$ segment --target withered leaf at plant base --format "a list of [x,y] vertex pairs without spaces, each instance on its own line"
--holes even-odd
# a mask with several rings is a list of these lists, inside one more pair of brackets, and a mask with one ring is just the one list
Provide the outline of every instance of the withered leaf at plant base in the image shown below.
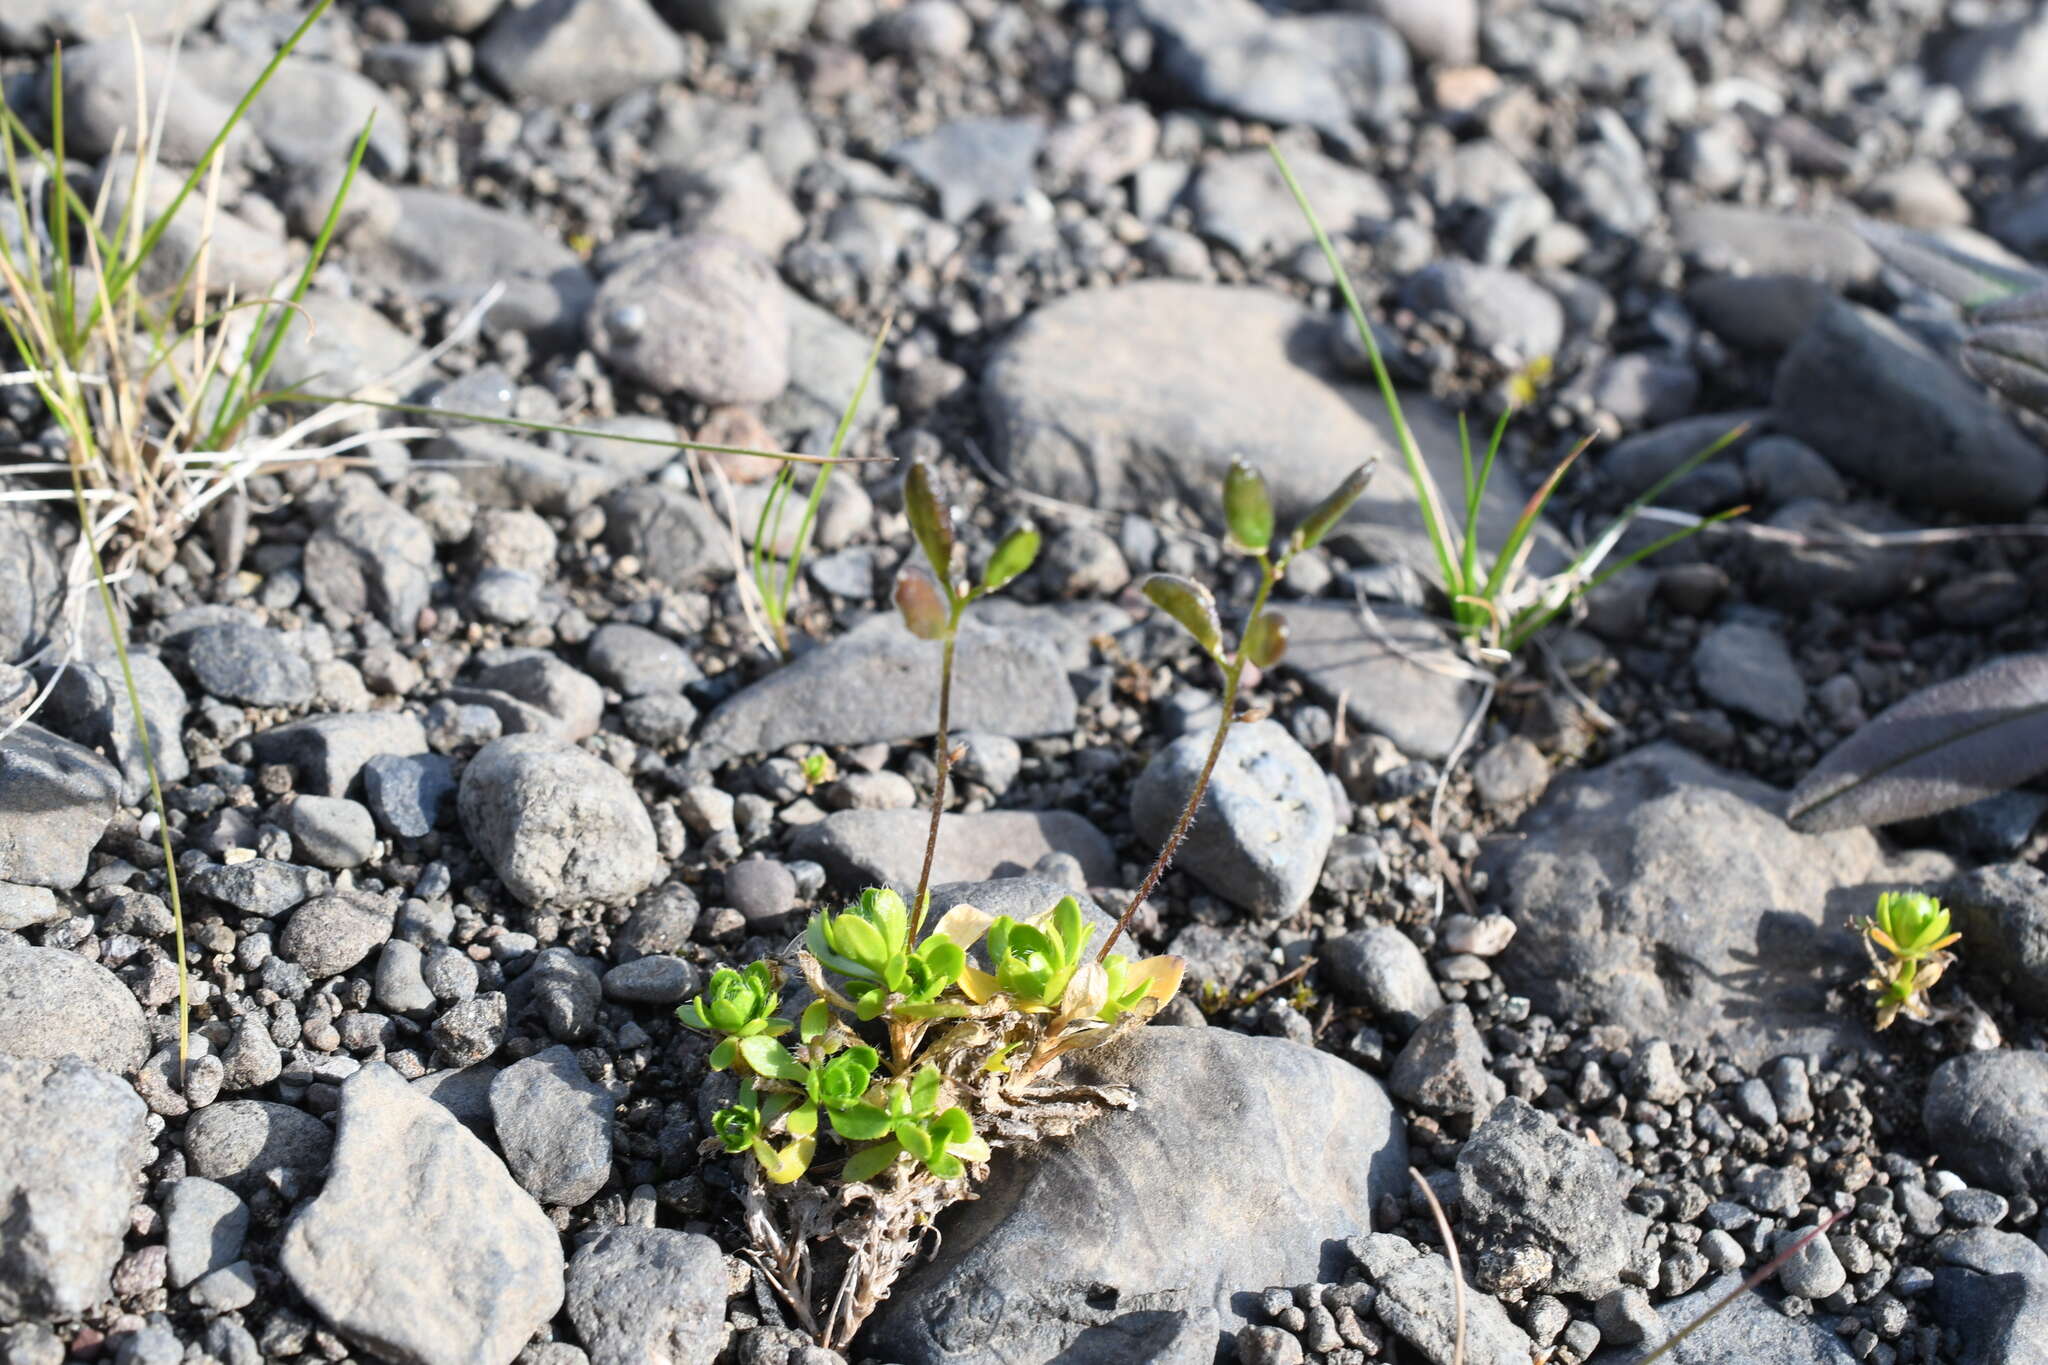
[[925,573],[914,567],[907,567],[899,573],[894,590],[894,600],[908,628],[921,639],[936,640],[945,634],[949,621],[949,614],[938,587]]
[[1153,574],[1143,584],[1144,595],[1191,634],[1205,652],[1215,657],[1221,649],[1221,628],[1213,597],[1208,588],[1189,579],[1169,574]]
[[934,491],[928,466],[921,460],[913,462],[905,477],[904,492],[905,511],[912,531],[941,585],[949,595],[952,590],[952,572],[955,538],[949,512]]
[[2048,651],[1999,658],[1957,678],[1923,689],[1883,712],[1827,754],[1792,792],[1788,819],[1794,828],[1809,833],[1877,825],[1927,816],[1992,796],[2048,771]]

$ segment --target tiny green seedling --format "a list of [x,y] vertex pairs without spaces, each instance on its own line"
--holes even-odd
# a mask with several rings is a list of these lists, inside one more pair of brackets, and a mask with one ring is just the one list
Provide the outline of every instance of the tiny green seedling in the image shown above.
[[1877,1029],[1888,1028],[1900,1013],[1924,1023],[1931,1017],[1926,995],[1955,959],[1947,950],[1962,937],[1951,929],[1951,914],[1935,897],[1919,892],[1887,892],[1880,895],[1875,915],[1864,919],[1859,927],[1874,969],[1865,987],[1877,994]]
[[837,767],[828,753],[820,750],[804,755],[799,761],[807,792],[813,792],[837,777]]

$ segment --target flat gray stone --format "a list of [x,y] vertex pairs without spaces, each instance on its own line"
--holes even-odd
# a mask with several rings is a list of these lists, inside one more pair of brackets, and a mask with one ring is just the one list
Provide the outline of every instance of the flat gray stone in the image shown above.
[[[871,619],[770,674],[720,704],[704,721],[692,749],[692,763],[707,766],[742,756],[772,753],[794,743],[845,745],[927,739],[936,729],[940,647],[934,642],[918,640],[894,613]],[[951,720],[953,732],[979,731],[1019,738],[1072,732],[1078,705],[1057,647],[1041,632],[982,624],[970,616],[958,635]]]
[[65,950],[30,946],[10,936],[0,937],[0,1053],[30,1060],[52,1060],[72,1054],[108,1071],[131,1076],[149,1055],[149,1036],[142,1009],[132,992],[107,967]]
[[169,1279],[173,1287],[184,1288],[207,1274],[233,1264],[239,1257],[250,1223],[250,1210],[237,1194],[225,1186],[202,1177],[188,1176],[173,1183],[164,1199],[165,1238]]
[[1617,1288],[1649,1235],[1648,1220],[1628,1210],[1623,1201],[1638,1177],[1606,1150],[1561,1127],[1555,1119],[1512,1096],[1496,1106],[1459,1153],[1456,1170],[1463,1229],[1481,1251],[1536,1246],[1549,1255],[1555,1268],[1535,1286],[1546,1291],[1597,1298]]
[[370,613],[402,640],[412,640],[440,573],[432,533],[421,520],[387,496],[369,479],[345,476],[334,484],[332,496],[314,506],[320,526],[306,543],[302,567],[306,596],[316,605],[346,618]]
[[[420,299],[468,308],[494,283],[505,283],[506,291],[486,314],[485,327],[496,330],[538,331],[565,337],[580,327],[596,290],[585,264],[568,246],[520,213],[479,204],[459,194],[406,186],[392,190],[400,209],[396,224],[380,239],[352,244],[351,264],[364,280]],[[464,251],[448,251],[449,242],[463,242]]]
[[316,979],[339,975],[358,965],[392,936],[393,909],[390,904],[359,892],[318,897],[297,907],[276,939],[278,955],[305,968]]
[[0,1236],[0,1321],[77,1317],[111,1297],[110,1277],[122,1252],[138,1177],[151,1152],[145,1105],[121,1079],[72,1057],[59,1060],[10,1056],[0,1043],[0,1173],[0,1209],[4,1209],[5,1236]]
[[690,233],[637,252],[604,279],[590,313],[590,343],[598,356],[657,393],[686,395],[710,404],[763,403],[778,396],[789,381],[787,295],[772,263],[744,241],[711,233]]
[[514,96],[555,104],[583,102],[601,106],[631,91],[682,76],[687,57],[682,41],[643,0],[542,0],[525,8],[507,7],[477,45],[477,60],[496,83]]
[[613,1100],[604,1087],[586,1078],[571,1048],[560,1044],[506,1067],[490,1084],[490,1102],[497,1139],[515,1179],[543,1205],[575,1206],[587,1202],[602,1189],[611,1172]]
[[249,1196],[265,1186],[268,1173],[281,1170],[304,1182],[327,1168],[334,1134],[319,1118],[290,1106],[262,1100],[239,1100],[216,1103],[198,1111],[186,1124],[183,1149],[192,1172]]
[[[1441,629],[1418,613],[1381,603],[1374,607],[1377,628],[1370,627],[1356,606],[1287,601],[1277,610],[1290,627],[1289,648],[1278,667],[1299,675],[1314,694],[1334,705],[1340,698],[1352,723],[1388,737],[1405,755],[1439,761],[1451,751],[1478,697],[1476,686],[1461,679],[1463,662]],[[1430,663],[1460,672],[1448,673]]]
[[1693,654],[1692,664],[1701,691],[1717,703],[1782,728],[1796,727],[1806,710],[1806,688],[1787,645],[1779,635],[1761,626],[1739,622],[1718,625],[1702,637]]
[[[1811,1318],[1789,1318],[1768,1295],[1758,1292],[1736,1293],[1744,1279],[1738,1270],[1705,1282],[1686,1295],[1658,1304],[1658,1315],[1673,1334],[1700,1318],[1732,1293],[1734,1300],[1675,1347],[1664,1359],[1679,1365],[1724,1365],[1739,1360],[1748,1365],[1850,1365],[1857,1359],[1842,1339]],[[1641,1347],[1608,1349],[1591,1357],[1591,1365],[1632,1365],[1644,1355]]]
[[[1108,885],[1117,878],[1115,851],[1105,836],[1082,816],[1067,811],[996,811],[943,815],[932,874],[932,883],[980,882],[1024,873],[1048,853],[1063,852],[1078,858],[1090,885]],[[820,862],[841,889],[851,890],[871,885],[891,887],[908,896],[916,888],[929,829],[929,813],[921,810],[862,811],[848,809],[800,830],[791,843],[791,855]]]
[[382,754],[411,755],[428,753],[425,731],[418,717],[408,712],[376,711],[324,715],[285,724],[253,736],[251,741],[259,762],[289,764],[295,769],[298,790],[320,796],[349,796],[365,763]]
[[891,157],[914,172],[938,193],[940,216],[949,222],[962,222],[983,206],[1005,206],[1019,200],[1034,188],[1034,167],[1045,136],[1044,124],[1037,120],[972,117],[949,121],[928,134],[908,140],[891,149]]
[[1953,1057],[1939,1065],[1929,1082],[1922,1112],[1925,1128],[1962,1175],[2008,1195],[2048,1195],[2048,1052],[1996,1049]]
[[[1412,490],[1393,443],[1393,426],[1375,389],[1345,378],[1332,344],[1335,319],[1316,315],[1285,295],[1257,289],[1150,280],[1113,288],[1077,291],[1032,312],[1003,340],[982,378],[983,407],[992,431],[994,463],[1032,491],[1100,509],[1145,514],[1172,498],[1220,525],[1221,484],[1232,458],[1240,454],[1266,477],[1282,528],[1299,519],[1368,457],[1381,459],[1371,483],[1344,523],[1378,560],[1399,559],[1432,581],[1438,574]],[[1409,395],[1402,406],[1439,487],[1459,487],[1456,423],[1425,396]],[[1481,508],[1482,543],[1501,544],[1520,510],[1525,495],[1497,471]]]
[[[49,729],[111,758],[121,772],[123,805],[140,805],[149,793],[149,770],[124,680],[116,662],[73,660],[56,682],[38,716]],[[130,665],[141,701],[157,775],[166,788],[183,781],[190,773],[190,760],[183,743],[182,727],[189,703],[183,687],[159,657],[131,649]],[[0,549],[0,562],[6,562],[4,549]]]
[[624,487],[606,499],[606,544],[616,556],[631,555],[638,559],[646,576],[674,590],[698,590],[733,573],[726,529],[694,494],[656,483]]
[[343,1335],[398,1365],[509,1365],[537,1329],[552,1318],[562,1305],[564,1264],[559,1235],[538,1205],[514,1182],[499,1159],[449,1113],[380,1062],[370,1062],[343,1083],[332,1169],[320,1194],[296,1215],[285,1231],[278,1264],[314,1309]]

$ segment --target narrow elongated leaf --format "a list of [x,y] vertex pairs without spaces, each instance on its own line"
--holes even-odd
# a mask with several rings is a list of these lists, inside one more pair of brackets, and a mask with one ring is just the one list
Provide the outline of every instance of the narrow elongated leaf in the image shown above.
[[1030,568],[1039,553],[1042,534],[1034,527],[1028,525],[1013,531],[1002,540],[988,562],[983,575],[983,588],[989,592],[999,589]]
[[1789,821],[1796,829],[1813,832],[1890,823],[1934,814],[1991,796],[2048,771],[2048,651],[2002,657],[1959,677],[1919,691],[1876,717],[1827,754],[1791,794]]
[[1204,585],[1175,575],[1155,574],[1147,579],[1143,587],[1144,595],[1191,634],[1203,650],[1213,656],[1218,653],[1221,643],[1221,628],[1212,594]]
[[2048,284],[2048,276],[2036,271],[2018,269],[1971,255],[1930,234],[1867,220],[1860,220],[1853,224],[1857,233],[1889,265],[1923,287],[1966,308],[1976,308]]
[[949,511],[936,495],[928,468],[923,461],[915,461],[905,476],[904,493],[905,512],[912,531],[942,588],[950,595],[952,589],[952,572],[955,538]]
[[[1375,457],[1360,465],[1313,509],[1294,532],[1294,538],[1301,549],[1313,548],[1323,539],[1364,491],[1378,463]],[[1444,564],[1448,577],[1454,561],[1446,558]]]

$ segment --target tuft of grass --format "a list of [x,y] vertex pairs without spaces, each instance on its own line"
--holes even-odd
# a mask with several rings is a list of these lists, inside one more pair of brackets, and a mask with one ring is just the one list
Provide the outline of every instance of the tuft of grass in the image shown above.
[[1456,630],[1486,661],[1502,665],[1580,597],[1642,560],[1714,524],[1746,512],[1742,506],[1708,516],[1607,564],[1630,525],[1669,487],[1740,438],[1746,427],[1738,426],[1679,464],[1621,511],[1597,537],[1556,574],[1536,575],[1528,568],[1542,512],[1570,468],[1591,443],[1590,436],[1567,453],[1528,500],[1502,545],[1489,557],[1480,544],[1479,514],[1510,418],[1533,394],[1548,365],[1540,363],[1514,380],[1511,402],[1496,422],[1482,456],[1477,458],[1469,429],[1460,415],[1461,495],[1457,509],[1448,503],[1420,452],[1374,334],[1346,268],[1279,147],[1268,149],[1323,253],[1372,366],[1374,377],[1396,431],[1398,451],[1416,494],[1418,508],[1435,557]]
[[785,660],[791,655],[788,622],[791,597],[813,534],[816,521],[832,472],[848,437],[893,324],[893,314],[885,319],[871,346],[860,377],[838,423],[825,462],[813,481],[796,530],[796,537],[786,558],[777,560],[774,548],[780,541],[783,522],[795,484],[796,464],[785,462],[770,485],[756,525],[749,563],[750,577],[758,595],[776,649]]

